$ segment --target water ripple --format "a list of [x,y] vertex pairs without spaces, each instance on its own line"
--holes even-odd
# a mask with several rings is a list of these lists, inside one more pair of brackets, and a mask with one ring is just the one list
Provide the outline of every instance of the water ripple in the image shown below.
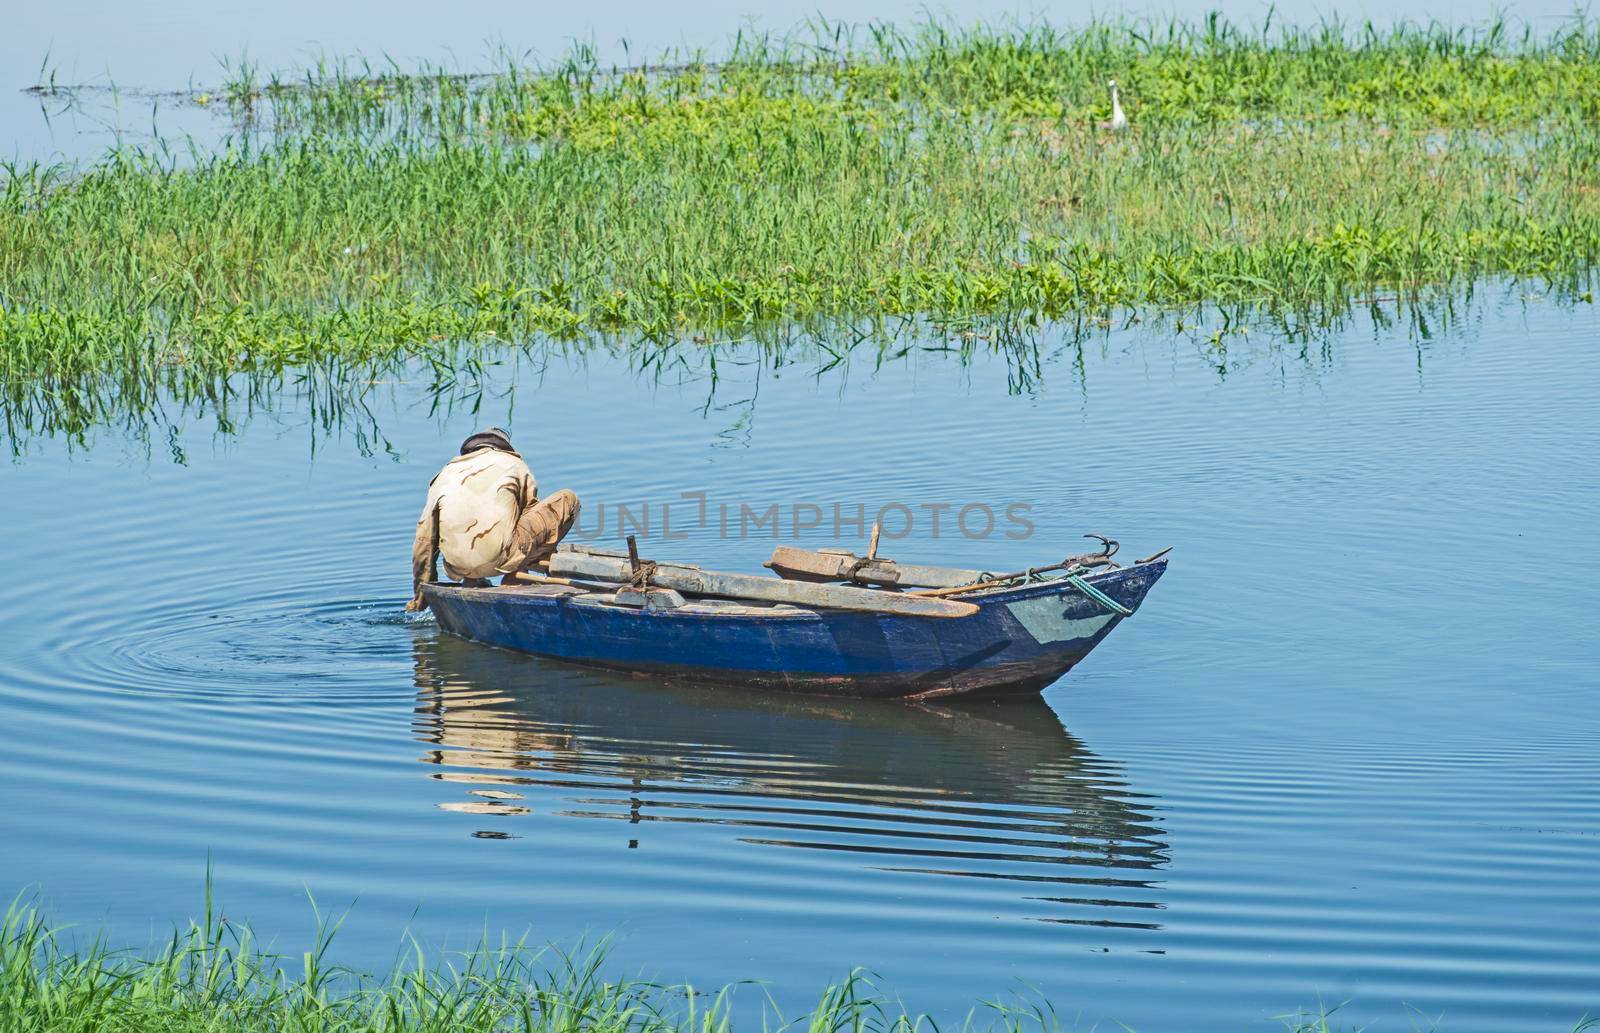
[[[1221,357],[1194,341],[1117,335],[1044,369],[1030,396],[1010,397],[1001,364],[888,366],[837,391],[807,366],[768,370],[735,450],[701,391],[644,384],[605,361],[547,372],[515,393],[509,368],[478,410],[437,415],[403,386],[381,418],[404,465],[297,433],[296,411],[236,438],[187,440],[187,466],[43,450],[6,469],[13,588],[0,597],[0,764],[10,877],[47,890],[63,916],[142,944],[152,923],[191,911],[209,857],[232,911],[291,939],[305,898],[360,904],[345,937],[355,964],[386,963],[402,927],[440,944],[502,927],[556,940],[619,930],[619,965],[703,984],[762,977],[790,1005],[855,964],[871,965],[914,1006],[953,1011],[1023,980],[1085,1020],[1145,1028],[1236,1029],[1323,1000],[1353,1000],[1347,1020],[1404,1027],[1417,1008],[1461,1032],[1571,1028],[1600,987],[1600,713],[1589,590],[1600,564],[1581,547],[1600,518],[1593,384],[1600,382],[1600,342],[1588,321],[1492,310],[1463,337],[1421,347],[1387,332],[1346,339],[1308,359],[1267,343]],[[895,539],[892,556],[1009,570],[1072,550],[1086,529],[1118,534],[1131,550],[1179,545],[1152,602],[1040,703],[946,709],[775,699],[582,672],[441,638],[430,618],[403,614],[410,527],[431,469],[476,422],[508,422],[536,457],[542,485],[574,485],[589,499],[663,498],[698,486],[734,503],[1030,501],[1039,527],[1030,540]],[[698,529],[651,552],[754,570],[773,538]],[[723,397],[756,397],[724,379]]]

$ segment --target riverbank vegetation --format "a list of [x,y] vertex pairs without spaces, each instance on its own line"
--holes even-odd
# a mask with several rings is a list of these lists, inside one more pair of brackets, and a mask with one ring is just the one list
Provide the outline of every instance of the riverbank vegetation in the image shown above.
[[[720,60],[674,54],[655,68],[608,70],[581,48],[553,68],[508,64],[490,75],[385,71],[344,61],[290,76],[242,67],[204,103],[228,109],[240,130],[221,146],[126,146],[85,167],[20,163],[0,168],[0,373],[8,387],[105,375],[150,379],[173,365],[211,372],[445,354],[443,343],[616,335],[640,342],[740,337],[782,324],[834,328],[841,349],[914,320],[969,327],[1204,304],[1244,306],[1269,318],[1328,320],[1363,299],[1408,300],[1488,276],[1518,278],[1573,300],[1587,300],[1600,243],[1600,25],[1580,20],[1541,38],[1497,24],[1474,29],[1237,28],[1213,19],[1200,25],[1099,23],[1080,30],[816,27],[808,37],[741,36]],[[1121,85],[1132,131],[1100,131],[1111,77]]]
[[[112,951],[100,940],[74,944],[30,906],[12,906],[0,927],[0,1029],[10,1033],[241,1033],[431,1033],[728,1033],[737,1028],[824,1033],[914,1033],[954,1028],[963,1033],[1060,1033],[1075,1027],[1044,1003],[1027,999],[979,1004],[957,1026],[910,1013],[857,972],[825,990],[810,1013],[785,1016],[767,998],[753,1022],[734,1010],[736,987],[708,993],[686,987],[608,978],[602,949],[574,955],[532,948],[525,942],[484,943],[475,949],[430,960],[414,943],[386,977],[367,975],[334,965],[330,954],[338,923],[321,922],[309,948],[293,958],[275,954],[256,940],[249,928],[220,916],[208,903],[205,913],[150,952]],[[1280,1028],[1295,1033],[1330,1033],[1330,1019],[1325,1015],[1286,1018]]]

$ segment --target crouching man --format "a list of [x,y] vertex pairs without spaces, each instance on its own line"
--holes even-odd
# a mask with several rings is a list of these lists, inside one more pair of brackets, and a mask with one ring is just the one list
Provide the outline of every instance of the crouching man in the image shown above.
[[414,596],[405,609],[414,612],[425,608],[421,585],[438,581],[435,558],[442,555],[447,576],[470,585],[482,585],[494,574],[513,574],[548,558],[573,524],[581,506],[575,493],[563,489],[542,500],[538,499],[535,478],[503,429],[492,427],[466,438],[459,452],[433,479],[415,534],[412,559]]

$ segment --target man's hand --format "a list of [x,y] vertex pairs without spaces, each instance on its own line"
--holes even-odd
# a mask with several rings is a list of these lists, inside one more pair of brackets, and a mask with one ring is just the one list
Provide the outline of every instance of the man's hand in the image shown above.
[[406,612],[417,612],[426,609],[428,605],[419,592],[416,596],[405,605]]

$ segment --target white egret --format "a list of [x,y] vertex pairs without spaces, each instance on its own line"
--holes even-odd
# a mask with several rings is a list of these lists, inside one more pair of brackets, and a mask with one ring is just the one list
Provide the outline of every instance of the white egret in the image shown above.
[[1112,114],[1109,121],[1099,123],[1099,128],[1116,132],[1126,131],[1129,126],[1129,121],[1120,103],[1117,84],[1114,79],[1108,82],[1112,104]]

